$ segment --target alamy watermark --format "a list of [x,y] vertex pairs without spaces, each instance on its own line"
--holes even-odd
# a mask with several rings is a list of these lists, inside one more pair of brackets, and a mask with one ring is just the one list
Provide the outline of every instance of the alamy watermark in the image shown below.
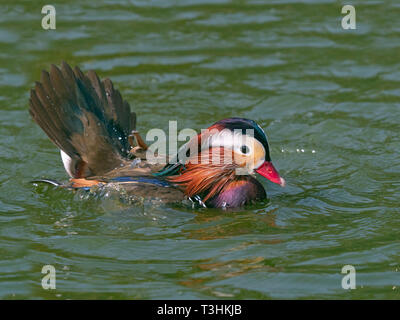
[[[54,6],[49,4],[42,7],[41,13],[46,15],[42,19],[41,25],[44,30],[56,30],[56,10]],[[341,25],[344,30],[352,29],[356,29],[356,8],[352,5],[344,5],[341,10],[341,14],[346,14],[341,21]]]
[[[260,159],[264,160],[267,150],[263,144],[254,137],[254,129],[230,129],[213,126],[207,129],[202,129],[199,135],[194,129],[186,128],[178,132],[177,125],[177,121],[169,121],[169,131],[167,135],[162,129],[156,128],[149,130],[146,135],[146,140],[153,143],[146,148],[146,160],[152,164],[174,164],[178,163],[185,164],[227,165],[234,164],[236,167],[236,174],[240,175],[244,175],[248,174],[261,165]],[[186,142],[187,142],[178,149],[178,142]]]
[[345,265],[344,267],[343,265],[341,272],[342,274],[346,274],[342,279],[341,285],[343,289],[347,290],[350,289],[356,289],[356,270],[354,266],[350,265]]
[[41,284],[43,289],[47,290],[52,289],[52,290],[56,289],[56,270],[54,266],[52,265],[44,265],[42,268],[41,273],[46,275],[42,278]]
[[42,18],[41,25],[44,30],[48,30],[50,29],[55,30],[56,28],[56,10],[54,6],[52,5],[46,5],[42,7],[41,13],[46,15]]
[[341,13],[346,15],[342,18],[341,23],[342,28],[346,30],[351,29],[356,29],[356,11],[354,6],[350,5],[346,5],[342,7]]

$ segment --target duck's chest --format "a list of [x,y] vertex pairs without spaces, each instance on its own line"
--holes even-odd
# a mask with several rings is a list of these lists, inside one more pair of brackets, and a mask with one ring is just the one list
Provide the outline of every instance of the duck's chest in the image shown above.
[[266,198],[266,193],[264,187],[255,179],[251,177],[245,177],[245,178],[232,182],[228,184],[223,188],[221,192],[216,195],[206,202],[206,205],[212,207],[218,207],[222,208],[229,207],[238,207],[246,205],[256,201],[262,200]]

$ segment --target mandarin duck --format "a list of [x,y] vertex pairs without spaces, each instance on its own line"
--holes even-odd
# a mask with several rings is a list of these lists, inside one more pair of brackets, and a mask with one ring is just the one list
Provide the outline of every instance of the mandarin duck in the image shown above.
[[242,206],[266,198],[265,188],[255,177],[256,173],[277,184],[285,186],[285,180],[281,178],[271,161],[268,141],[265,132],[255,121],[242,118],[230,118],[218,121],[191,139],[179,149],[176,155],[168,159],[168,163],[154,163],[145,158],[148,147],[136,129],[136,115],[109,79],[101,80],[94,71],[90,71],[85,75],[77,66],[73,69],[63,61],[61,68],[51,65],[50,72],[42,71],[40,80],[30,92],[29,111],[33,119],[43,130],[60,151],[63,164],[70,178],[68,182],[63,184],[51,179],[37,179],[32,182],[45,182],[61,187],[73,189],[110,188],[117,186],[132,196],[145,198],[154,197],[166,203],[179,202],[186,199],[205,207],[225,208]]

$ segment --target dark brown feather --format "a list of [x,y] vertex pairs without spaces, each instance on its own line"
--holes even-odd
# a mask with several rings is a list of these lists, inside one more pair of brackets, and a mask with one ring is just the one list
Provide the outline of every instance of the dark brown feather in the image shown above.
[[88,169],[84,176],[101,175],[124,163],[129,151],[128,135],[136,128],[136,114],[130,110],[129,104],[123,100],[118,90],[114,89],[112,82],[108,79],[101,81],[94,71],[90,71],[85,76],[77,66],[73,71],[69,65],[63,62],[61,70],[52,64],[50,72],[42,71],[41,82],[37,82],[31,93],[29,103],[31,116],[44,131],[58,148],[62,150],[70,157],[80,163],[84,163]]

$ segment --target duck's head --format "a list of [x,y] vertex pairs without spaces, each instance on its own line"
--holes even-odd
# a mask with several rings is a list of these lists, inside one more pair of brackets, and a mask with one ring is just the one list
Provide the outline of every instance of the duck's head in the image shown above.
[[164,169],[170,176],[166,179],[181,186],[188,197],[200,199],[208,206],[217,207],[226,206],[235,207],[266,197],[264,187],[253,177],[258,174],[269,180],[282,186],[286,185],[285,180],[281,178],[271,161],[269,146],[265,132],[255,121],[242,118],[228,118],[216,122],[180,148],[176,159],[178,163],[169,165]]
[[257,173],[272,182],[285,186],[285,180],[281,178],[271,161],[269,145],[265,132],[255,121],[242,118],[227,118],[217,122],[207,129],[211,132],[210,143],[210,147],[216,147],[220,146],[227,150],[232,150],[233,160],[242,170],[237,170],[237,174],[252,174]]

